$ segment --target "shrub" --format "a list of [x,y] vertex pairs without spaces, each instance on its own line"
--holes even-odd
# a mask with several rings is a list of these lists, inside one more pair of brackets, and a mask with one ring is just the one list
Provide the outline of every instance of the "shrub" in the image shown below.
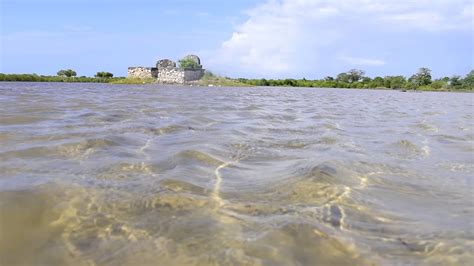
[[202,66],[198,64],[198,63],[193,60],[189,59],[181,59],[183,60],[179,60],[179,65],[181,69],[190,70],[197,70],[202,69]]
[[78,74],[73,70],[69,69],[65,70],[61,70],[57,72],[58,77],[59,76],[68,77],[74,77]]
[[109,72],[97,72],[95,76],[95,77],[100,78],[112,78],[113,76],[113,74]]

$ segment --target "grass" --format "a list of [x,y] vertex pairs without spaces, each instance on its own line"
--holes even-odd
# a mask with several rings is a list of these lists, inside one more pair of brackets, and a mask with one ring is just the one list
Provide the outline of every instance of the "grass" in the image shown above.
[[206,71],[204,75],[200,80],[196,81],[190,82],[190,84],[201,86],[208,86],[227,87],[250,87],[251,85],[240,82],[238,80],[230,79],[232,78],[218,76],[209,71]]

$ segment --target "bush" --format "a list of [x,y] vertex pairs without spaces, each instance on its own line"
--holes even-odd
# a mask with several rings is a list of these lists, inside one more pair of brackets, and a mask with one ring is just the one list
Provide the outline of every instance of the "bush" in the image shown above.
[[112,78],[113,76],[113,74],[109,72],[97,72],[95,76],[95,77],[100,78]]
[[179,60],[179,65],[181,69],[188,70],[197,70],[202,69],[202,66],[198,64],[198,63],[193,60],[189,59],[181,59],[183,60]]
[[74,77],[78,74],[73,70],[69,69],[65,70],[61,70],[57,72],[58,77],[59,76],[68,77]]
[[216,75],[210,71],[206,70],[204,73],[203,77],[201,78],[205,79],[209,79],[216,78]]
[[441,80],[437,80],[431,83],[431,87],[436,90],[445,89],[447,87],[448,83]]

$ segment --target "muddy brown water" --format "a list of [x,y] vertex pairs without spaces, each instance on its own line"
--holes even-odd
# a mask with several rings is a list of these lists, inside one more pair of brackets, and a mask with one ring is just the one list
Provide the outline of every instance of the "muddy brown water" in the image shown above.
[[474,262],[474,204],[473,197],[474,159],[474,94],[449,93],[289,88],[211,88],[88,84],[0,83],[0,265],[468,265]]

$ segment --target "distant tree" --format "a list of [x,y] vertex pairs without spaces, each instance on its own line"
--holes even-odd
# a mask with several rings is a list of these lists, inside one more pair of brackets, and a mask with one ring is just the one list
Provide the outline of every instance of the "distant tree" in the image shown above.
[[205,70],[204,75],[211,78],[212,77],[216,77],[216,75],[212,72],[208,70]]
[[406,78],[403,76],[393,76],[391,77],[390,88],[393,89],[398,89],[403,88],[406,82]]
[[327,76],[323,79],[326,81],[334,81],[334,78],[331,76]]
[[296,80],[292,79],[286,79],[283,81],[283,85],[285,86],[289,86],[293,87],[297,85],[297,84]]
[[416,74],[411,77],[411,80],[415,88],[428,85],[432,83],[431,71],[429,68],[421,67]]
[[438,79],[438,80],[433,81],[430,86],[432,86],[430,87],[436,90],[445,89],[449,88],[448,87],[448,83],[446,82],[442,79]]
[[95,77],[100,78],[112,78],[113,76],[113,74],[109,72],[97,72],[95,76]]
[[462,84],[461,76],[457,75],[455,75],[451,77],[448,82],[449,82],[449,85],[453,87],[461,86]]
[[410,88],[414,88],[416,87],[415,80],[416,79],[415,75],[413,75],[406,81],[408,81],[407,84],[408,82],[407,87]]
[[341,73],[337,75],[336,80],[339,82],[349,83],[350,78],[348,74],[346,73]]
[[67,76],[70,77],[76,77],[77,75],[77,73],[73,70],[69,69],[67,72]]
[[257,86],[268,86],[271,84],[265,79],[261,79],[257,82]]
[[179,67],[182,69],[186,69],[195,70],[202,69],[202,66],[200,65],[195,61],[191,59],[187,59],[185,58],[183,59],[178,61],[179,63]]
[[373,80],[369,77],[363,77],[362,79],[362,83],[367,84],[368,84]]
[[386,88],[391,88],[391,86],[392,76],[385,76],[384,79],[383,86]]
[[61,70],[57,72],[58,77],[59,76],[68,77],[73,77],[77,76],[77,74],[74,70],[68,69],[66,70]]
[[398,89],[403,88],[406,82],[406,78],[402,76],[386,76],[384,79],[384,87],[394,89]]
[[383,87],[384,85],[384,79],[381,77],[378,76],[376,77],[370,82],[369,86],[370,88],[374,88]]
[[450,80],[450,78],[448,77],[444,77],[438,80],[448,83]]
[[360,81],[364,77],[365,73],[365,71],[356,69],[352,69],[347,72],[347,73],[349,80],[347,80],[351,83]]
[[474,70],[471,70],[469,74],[467,74],[465,78],[462,81],[462,86],[463,88],[473,90],[474,88]]

